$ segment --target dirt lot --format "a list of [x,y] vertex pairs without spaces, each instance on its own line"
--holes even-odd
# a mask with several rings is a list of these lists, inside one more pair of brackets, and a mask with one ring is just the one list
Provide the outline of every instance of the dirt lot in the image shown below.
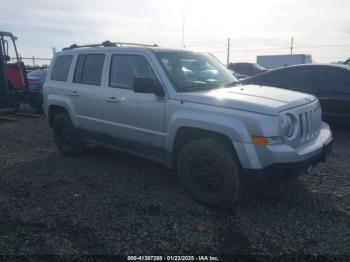
[[268,189],[245,193],[235,209],[224,211],[208,209],[193,202],[186,196],[176,180],[175,174],[162,166],[99,147],[90,147],[82,158],[73,159],[64,157],[56,150],[51,132],[44,118],[36,119],[22,117],[16,122],[0,122],[0,254],[7,254],[175,254],[286,254],[350,254],[350,128],[336,126],[333,130],[335,139],[334,152],[326,164],[320,164],[314,171],[314,175],[284,182]]

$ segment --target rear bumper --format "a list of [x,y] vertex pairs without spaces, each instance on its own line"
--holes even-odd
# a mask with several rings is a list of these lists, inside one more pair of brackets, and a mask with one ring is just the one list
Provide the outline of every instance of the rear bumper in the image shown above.
[[285,163],[277,163],[261,169],[244,169],[245,175],[246,173],[246,178],[249,183],[262,183],[268,181],[273,181],[285,179],[299,176],[307,173],[320,162],[325,162],[328,157],[332,151],[333,141],[329,140],[327,143],[323,144],[322,149],[317,154],[307,158],[301,161]]
[[35,107],[36,106],[41,106],[43,102],[43,97],[42,92],[30,91],[25,91],[23,94],[23,101]]

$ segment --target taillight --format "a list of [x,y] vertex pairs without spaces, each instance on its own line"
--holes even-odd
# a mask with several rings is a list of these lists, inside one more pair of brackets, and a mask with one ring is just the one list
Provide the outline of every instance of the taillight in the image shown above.
[[29,84],[39,84],[42,83],[38,80],[32,79],[30,79],[28,80]]

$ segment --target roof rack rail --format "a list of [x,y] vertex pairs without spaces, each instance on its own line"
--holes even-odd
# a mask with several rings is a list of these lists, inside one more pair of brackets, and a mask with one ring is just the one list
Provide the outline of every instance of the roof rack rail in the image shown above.
[[63,51],[68,50],[76,49],[77,48],[96,47],[122,47],[123,45],[130,46],[135,46],[154,47],[158,47],[158,45],[156,44],[152,45],[146,44],[137,43],[119,42],[111,42],[107,40],[100,44],[79,45],[74,44],[68,47],[62,49]]

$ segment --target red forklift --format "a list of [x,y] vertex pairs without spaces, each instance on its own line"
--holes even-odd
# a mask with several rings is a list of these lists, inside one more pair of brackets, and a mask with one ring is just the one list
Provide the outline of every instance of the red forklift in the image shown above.
[[[15,42],[17,39],[12,33],[0,31],[0,108],[1,112],[5,110],[12,110],[16,112],[20,106],[24,91],[28,88],[28,84],[27,76],[24,64],[20,59],[17,50],[16,44]],[[11,47],[13,58],[9,54],[9,47]]]

